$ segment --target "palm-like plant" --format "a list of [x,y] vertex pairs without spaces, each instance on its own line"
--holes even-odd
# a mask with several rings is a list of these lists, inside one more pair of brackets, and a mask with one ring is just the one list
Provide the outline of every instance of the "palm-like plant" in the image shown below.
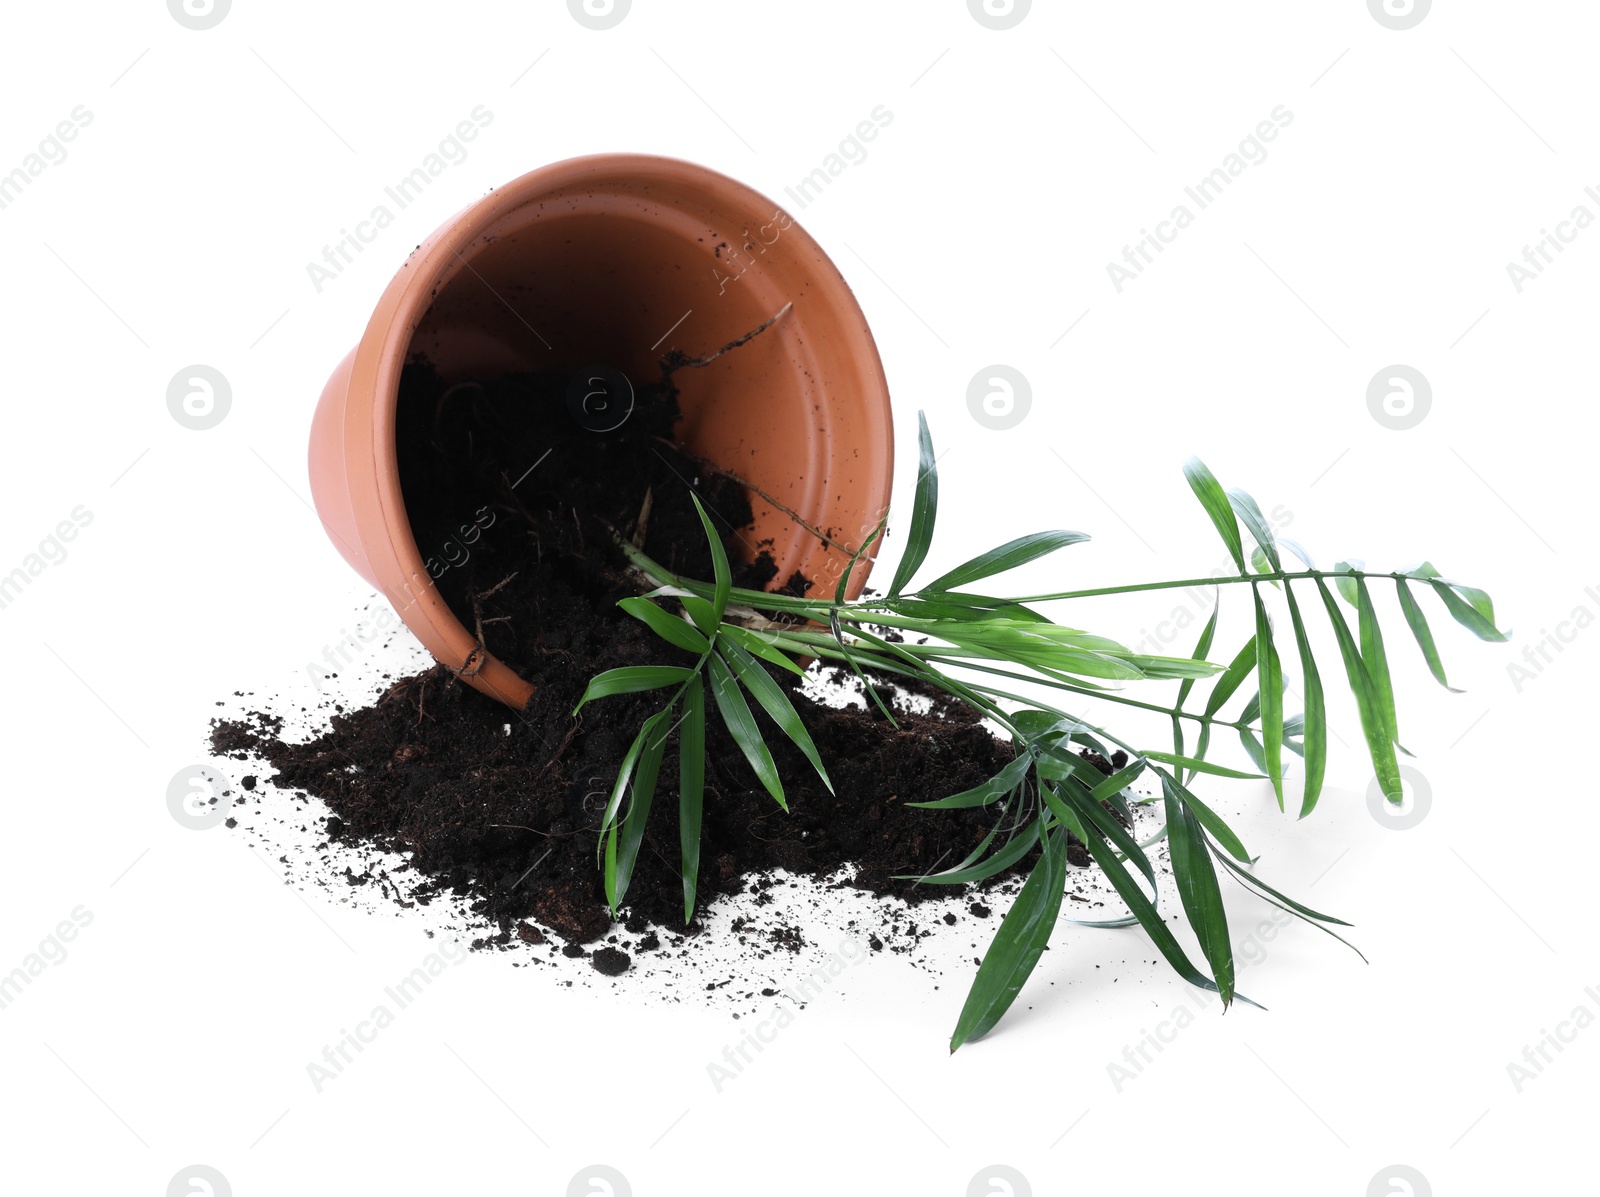
[[[1058,530],[1028,535],[999,546],[912,590],[907,589],[928,554],[937,514],[938,478],[927,422],[919,417],[920,464],[907,547],[886,595],[846,601],[851,572],[882,526],[856,551],[831,598],[794,597],[732,587],[721,539],[696,498],[715,564],[711,583],[678,577],[619,538],[646,586],[620,605],[671,644],[696,655],[695,665],[623,667],[595,676],[577,705],[616,694],[671,689],[665,705],[644,723],[620,767],[600,824],[605,891],[614,914],[625,900],[672,729],[678,733],[680,839],[685,921],[694,915],[704,791],[707,695],[762,786],[787,810],[782,781],[748,698],[799,748],[831,791],[826,767],[790,700],[761,663],[803,674],[795,657],[841,660],[866,682],[866,671],[928,682],[973,707],[1011,736],[1017,755],[997,775],[975,788],[921,806],[933,808],[994,808],[994,826],[965,861],[916,881],[958,886],[992,877],[1040,851],[978,970],[950,1042],[951,1051],[991,1030],[1014,1001],[1054,931],[1063,898],[1070,836],[1083,844],[1132,913],[1097,926],[1141,925],[1178,975],[1233,1002],[1235,969],[1216,865],[1274,905],[1336,937],[1342,921],[1302,905],[1260,880],[1240,836],[1190,789],[1196,774],[1271,781],[1281,809],[1285,802],[1284,749],[1303,757],[1300,817],[1317,804],[1326,771],[1328,726],[1321,675],[1302,606],[1321,607],[1332,630],[1378,782],[1390,802],[1403,802],[1393,686],[1370,584],[1392,581],[1403,615],[1435,679],[1449,686],[1418,592],[1432,590],[1451,616],[1483,640],[1503,641],[1488,594],[1442,577],[1430,564],[1379,574],[1342,562],[1320,571],[1300,545],[1276,538],[1250,494],[1225,490],[1198,458],[1186,463],[1186,478],[1231,555],[1238,576],[1162,581],[1000,599],[973,592],[970,586],[1084,540],[1082,533]],[[1041,602],[1205,585],[1249,587],[1255,631],[1225,667],[1210,663],[1220,601],[1189,657],[1147,656],[1101,636],[1059,625],[1033,608]],[[1173,727],[1171,750],[1135,747],[1068,711],[1013,692],[1018,683],[1165,714]],[[1157,876],[1145,849],[1165,837],[1181,905],[1208,967],[1196,968],[1157,911]],[[1283,661],[1266,600],[1268,586],[1282,590],[1303,677],[1304,713],[1285,718]],[[1216,727],[1235,730],[1259,774],[1226,767],[1206,759]],[[1178,679],[1177,700],[1169,707],[1115,693],[1110,683]],[[1136,841],[1128,804],[1161,802],[1166,822],[1156,835]],[[1253,676],[1256,691],[1231,720],[1221,710]],[[1128,787],[1148,773],[1158,782],[1160,798],[1133,797]],[[1127,761],[1108,777],[1079,751]],[[1197,682],[1210,682],[1203,706],[1189,707]],[[869,683],[865,689],[891,722],[894,716]],[[1185,724],[1199,728],[1193,750],[1186,751]],[[1355,610],[1353,631],[1336,594]],[[1284,549],[1305,568],[1285,569]]]

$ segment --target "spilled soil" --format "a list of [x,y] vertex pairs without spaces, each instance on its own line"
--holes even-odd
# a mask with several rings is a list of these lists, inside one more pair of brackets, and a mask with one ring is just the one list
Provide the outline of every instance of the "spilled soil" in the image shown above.
[[[641,589],[615,540],[625,536],[656,560],[687,576],[710,577],[711,554],[690,494],[711,510],[743,586],[770,586],[778,581],[771,557],[749,542],[751,511],[744,487],[683,453],[670,441],[678,414],[671,374],[683,360],[668,363],[660,383],[639,389],[624,420],[602,432],[621,412],[575,414],[564,374],[527,374],[449,387],[424,360],[408,364],[402,377],[398,424],[403,489],[418,543],[441,595],[483,645],[537,686],[520,714],[474,691],[442,665],[399,681],[368,706],[334,715],[327,729],[307,742],[289,742],[279,719],[264,713],[214,724],[212,746],[224,757],[265,761],[275,786],[325,802],[329,841],[402,853],[422,879],[405,901],[451,893],[499,928],[486,943],[543,942],[546,927],[571,946],[598,942],[613,931],[595,855],[600,817],[620,762],[644,720],[661,708],[661,693],[611,697],[572,712],[590,677],[611,667],[694,662],[615,606]],[[798,750],[759,714],[784,783],[790,810],[778,809],[713,711],[707,721],[708,754],[698,909],[780,870],[824,878],[846,873],[852,886],[914,902],[936,890],[895,878],[953,867],[980,843],[995,814],[986,810],[927,811],[908,806],[965,789],[996,773],[1012,755],[967,709],[935,692],[881,691],[898,711],[893,725],[869,703],[839,707],[811,700],[793,675],[772,668],[811,733],[837,790],[830,794]],[[673,733],[626,904],[627,927],[649,947],[653,927],[684,934],[676,799],[677,743]],[[591,954],[591,965],[610,975],[628,969],[627,954],[606,946]],[[803,593],[805,579],[789,578],[783,588]]]

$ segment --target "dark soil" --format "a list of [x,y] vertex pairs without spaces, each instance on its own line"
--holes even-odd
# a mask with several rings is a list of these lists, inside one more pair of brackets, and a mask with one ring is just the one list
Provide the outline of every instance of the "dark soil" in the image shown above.
[[[612,929],[595,857],[600,814],[620,761],[644,719],[661,707],[661,693],[608,698],[571,713],[589,678],[623,665],[693,663],[614,605],[640,590],[612,536],[630,537],[656,560],[689,576],[710,577],[710,552],[689,495],[697,494],[717,518],[729,554],[747,587],[775,582],[772,559],[747,542],[751,513],[744,488],[689,457],[670,443],[677,410],[671,379],[638,391],[633,415],[615,432],[589,432],[568,415],[564,374],[520,375],[447,389],[429,365],[414,361],[403,373],[398,421],[403,487],[419,545],[444,598],[484,645],[538,687],[521,714],[473,691],[442,665],[398,682],[368,707],[335,715],[328,730],[306,743],[288,743],[268,715],[217,723],[211,740],[219,754],[267,762],[274,786],[315,796],[327,804],[329,840],[400,851],[427,880],[413,898],[453,892],[501,929],[491,942],[541,942],[536,921],[574,944],[594,942]],[[744,888],[748,876],[780,869],[823,877],[853,865],[854,886],[915,901],[936,891],[894,878],[952,867],[978,845],[995,814],[986,810],[932,811],[907,808],[975,785],[998,771],[1013,754],[962,706],[930,692],[931,711],[914,714],[902,693],[895,727],[873,708],[821,706],[798,693],[793,676],[773,669],[808,726],[837,789],[830,794],[786,737],[765,724],[791,808],[786,815],[767,794],[713,712],[708,722],[708,761],[698,908]],[[673,736],[627,900],[630,931],[652,925],[683,931]],[[604,947],[590,957],[593,967],[610,976],[629,968],[627,954]]]

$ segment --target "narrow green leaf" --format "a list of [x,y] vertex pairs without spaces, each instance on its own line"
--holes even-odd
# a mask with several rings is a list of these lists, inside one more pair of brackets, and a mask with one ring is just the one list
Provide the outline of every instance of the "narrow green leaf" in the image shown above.
[[963,809],[988,805],[1014,790],[1026,776],[1033,762],[1031,757],[1025,753],[1020,753],[998,773],[975,787],[938,800],[907,803],[907,806],[928,809]]
[[1509,639],[1509,634],[1497,629],[1494,622],[1492,603],[1484,591],[1434,580],[1431,584],[1441,598],[1452,617],[1480,639],[1489,642],[1503,642]]
[[783,809],[788,810],[781,782],[771,754],[761,736],[749,707],[732,673],[720,657],[713,655],[707,659],[712,696],[727,728],[764,787]]
[[1024,622],[1049,623],[1049,618],[1024,605],[1013,603],[1008,600],[960,592],[941,592],[934,598],[920,596],[905,596],[883,603],[888,610],[916,618],[976,621],[998,618]]
[[1393,687],[1382,633],[1365,577],[1357,580],[1358,612],[1358,631],[1361,656],[1372,683],[1375,702],[1386,733],[1392,743],[1399,744]]
[[1235,489],[1227,492],[1231,506],[1256,542],[1274,572],[1281,572],[1281,561],[1275,539],[1270,527],[1253,497],[1243,490]]
[[606,890],[608,903],[614,918],[628,890],[652,804],[667,739],[671,728],[670,719],[674,708],[670,706],[645,723],[645,736],[631,787],[631,798],[618,843],[616,823],[612,825],[607,847]]
[[721,622],[728,602],[731,589],[731,570],[721,538],[715,528],[708,512],[698,495],[690,493],[706,534],[713,562],[715,593],[712,609],[711,627],[700,628],[708,636],[713,636]]
[[1211,691],[1203,713],[1208,716],[1215,716],[1237,690],[1244,680],[1256,667],[1256,641],[1253,637],[1242,648],[1221,676]]
[[628,597],[616,604],[630,615],[642,621],[661,637],[676,646],[698,655],[710,650],[709,640],[691,625],[667,612],[650,600],[640,597]]
[[950,1052],[988,1033],[1012,1005],[1038,961],[1054,929],[1063,897],[1066,868],[1066,831],[1060,828],[1046,834],[1041,855],[988,947],[965,1002],[950,1041]]
[[1408,576],[1429,581],[1439,593],[1453,617],[1482,639],[1494,642],[1506,640],[1510,634],[1499,631],[1496,626],[1492,598],[1482,590],[1445,579],[1431,563],[1425,562],[1419,566],[1399,572]]
[[1233,509],[1225,492],[1212,473],[1198,457],[1192,457],[1184,464],[1184,472],[1191,488],[1205,509],[1228,549],[1241,575],[1247,574],[1241,536]]
[[938,493],[937,464],[925,415],[919,411],[919,463],[913,505],[911,525],[907,543],[888,593],[892,599],[900,594],[926,558],[936,521]]
[[1426,617],[1404,578],[1396,578],[1397,593],[1403,613],[1432,674],[1439,684],[1454,694],[1463,692],[1449,685],[1439,652]]
[[679,818],[681,869],[684,897],[684,920],[687,925],[692,919],[695,905],[700,852],[705,770],[705,713],[704,688],[700,677],[697,673],[685,688],[683,698],[683,717],[679,726]]
[[1265,778],[1266,774],[1246,772],[1219,765],[1200,759],[1169,753],[1145,749],[1141,754],[1152,760],[1190,770],[1229,778],[1257,780]]
[[896,876],[896,880],[913,880],[921,883],[940,884],[963,884],[984,880],[1003,871],[1026,855],[1038,841],[1040,834],[1039,820],[1035,819],[1022,831],[1014,836],[999,850],[978,864],[922,876],[910,875]]
[[1120,794],[1132,784],[1145,771],[1146,765],[1144,759],[1135,759],[1133,762],[1097,783],[1091,791],[1091,796],[1097,801],[1103,801]]
[[[1099,835],[1090,834],[1085,842],[1090,853],[1171,967],[1183,978],[1198,987],[1214,992],[1219,992],[1216,982],[1199,971],[1190,961],[1164,921],[1134,880],[1122,866],[1109,846]],[[1258,1004],[1236,991],[1234,998],[1253,1006]]]
[[696,627],[708,638],[719,634],[719,621],[712,601],[693,595],[682,595],[680,600]]
[[1233,1001],[1234,964],[1226,916],[1214,869],[1198,820],[1184,805],[1175,789],[1168,782],[1163,787],[1172,869],[1183,907],[1209,965],[1225,1008]]
[[867,549],[878,540],[887,523],[887,512],[868,536],[865,537],[849,559],[839,578],[835,594],[835,603],[841,605],[847,601],[847,595],[853,572],[858,562]]
[[1343,658],[1350,688],[1356,704],[1376,775],[1383,792],[1390,802],[1397,804],[1403,802],[1403,792],[1393,740],[1389,737],[1377,704],[1378,700],[1370,677],[1342,613],[1323,579],[1318,577],[1317,583]]
[[1277,542],[1280,547],[1288,549],[1303,563],[1307,570],[1315,570],[1316,566],[1311,555],[1298,541],[1284,537],[1278,537]]
[[[1213,643],[1220,610],[1220,600],[1214,587],[1213,600],[1213,610],[1201,634],[1191,655],[1194,660],[1207,661]],[[1175,707],[1181,711],[1191,691],[1196,679],[1184,679],[1179,688]]]
[[1191,811],[1204,829],[1212,836],[1237,860],[1245,864],[1253,863],[1255,858],[1251,857],[1239,837],[1217,813],[1199,799],[1174,776],[1158,770],[1157,774],[1162,780],[1163,786],[1172,785],[1187,809]]
[[1258,737],[1246,727],[1240,727],[1239,732],[1240,740],[1247,753],[1265,777],[1267,771],[1267,763],[1264,749]]
[[[601,820],[600,829],[602,838],[614,832],[614,823],[627,787],[633,776],[653,721],[654,716],[642,726],[623,759]],[[610,845],[597,845],[597,851],[603,847],[610,851]],[[614,867],[614,857],[608,871]]]
[[831,793],[833,788],[816,746],[787,695],[744,649],[731,641],[719,644],[718,652],[750,693],[778,726],[811,762],[819,777]]
[[1074,780],[1066,779],[1052,794],[1051,787],[1041,787],[1047,799],[1052,797],[1064,802],[1090,833],[1085,841],[1102,837],[1107,840],[1144,875],[1154,894],[1157,884],[1154,869],[1145,853],[1124,827],[1118,822]]
[[1342,560],[1335,563],[1333,569],[1335,584],[1339,594],[1352,608],[1358,608],[1358,596],[1354,572],[1361,569],[1365,563],[1358,560]]
[[[1294,631],[1299,651],[1304,691],[1305,709],[1302,717],[1304,730],[1302,752],[1305,774],[1300,818],[1308,816],[1316,805],[1325,779],[1328,745],[1328,735],[1324,693],[1318,668],[1299,606],[1291,584],[1286,583],[1285,590]],[[1286,724],[1284,733],[1290,734],[1291,728]]]
[[1089,541],[1090,537],[1082,533],[1064,530],[1052,530],[1020,537],[980,555],[955,568],[921,589],[928,593],[937,593],[951,590],[986,577],[1013,569],[1073,544]]
[[735,625],[729,624],[723,626],[719,633],[719,638],[722,642],[733,641],[750,653],[801,677],[805,677],[805,670],[797,663],[765,638],[761,633]]
[[1257,586],[1252,585],[1256,614],[1256,655],[1260,694],[1262,735],[1267,775],[1271,779],[1280,810],[1284,804],[1282,753],[1283,727],[1283,677],[1280,659],[1274,643],[1271,623],[1262,597]]
[[682,683],[693,675],[690,669],[671,666],[632,666],[605,671],[592,679],[574,710],[574,714],[590,701],[615,695],[648,691]]
[[1180,657],[1153,656],[1138,654],[1123,655],[1123,660],[1141,670],[1143,678],[1155,680],[1198,679],[1214,676],[1220,672],[1220,668],[1209,662]]

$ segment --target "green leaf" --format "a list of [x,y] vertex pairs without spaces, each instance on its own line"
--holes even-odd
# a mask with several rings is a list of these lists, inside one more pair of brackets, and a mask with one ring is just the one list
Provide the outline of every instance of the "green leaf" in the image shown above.
[[705,771],[705,714],[704,687],[697,673],[685,688],[683,698],[683,716],[679,728],[679,816],[681,867],[684,896],[685,924],[692,920],[695,904],[700,850]]
[[1249,864],[1254,861],[1237,835],[1225,821],[1208,806],[1202,802],[1174,776],[1158,770],[1157,774],[1162,778],[1164,787],[1169,784],[1175,789],[1186,807],[1196,818],[1204,829],[1214,837],[1222,847],[1242,863]]
[[1256,656],[1260,693],[1262,734],[1267,775],[1271,779],[1280,810],[1284,804],[1282,753],[1283,729],[1283,677],[1281,663],[1273,639],[1273,632],[1263,599],[1257,586],[1252,585],[1256,614]]
[[1231,506],[1238,517],[1245,525],[1270,564],[1273,572],[1281,572],[1281,561],[1272,531],[1252,496],[1239,488],[1227,492]]
[[950,1052],[988,1033],[1012,1005],[1038,961],[1054,929],[1063,897],[1066,868],[1066,830],[1058,829],[1046,835],[1041,855],[988,947],[950,1039]]
[[1020,537],[980,555],[955,568],[922,588],[924,592],[935,593],[952,590],[966,584],[1019,567],[1070,545],[1090,540],[1086,534],[1064,530],[1052,530]]
[[1241,771],[1219,765],[1200,759],[1169,753],[1150,750],[1143,750],[1142,755],[1152,760],[1190,770],[1229,778],[1257,780],[1266,778],[1264,773],[1253,773]]
[[937,464],[925,415],[919,411],[919,463],[910,531],[907,543],[888,593],[891,598],[899,595],[926,558],[936,521],[938,493]]
[[1352,608],[1358,608],[1358,596],[1354,572],[1361,569],[1364,563],[1358,560],[1351,561],[1342,560],[1335,563],[1333,570],[1335,577],[1335,584],[1339,594]]
[[1228,549],[1241,576],[1247,573],[1240,531],[1228,497],[1212,473],[1198,457],[1192,457],[1184,464],[1184,473],[1193,491],[1205,509]]
[[[1214,587],[1213,600],[1213,610],[1191,655],[1194,660],[1206,661],[1213,643],[1220,610],[1217,592]],[[1180,686],[1175,704],[1176,709],[1182,709],[1192,689],[1195,679],[1184,679]]]
[[1127,654],[1122,659],[1140,669],[1144,678],[1154,680],[1199,679],[1213,676],[1220,672],[1220,668],[1209,662],[1182,657],[1151,656],[1136,654]]
[[751,711],[736,680],[726,664],[714,654],[708,660],[709,676],[713,698],[726,726],[763,786],[783,809],[788,810],[781,782],[771,754],[760,734]]
[[719,621],[712,601],[693,595],[682,595],[679,600],[697,628],[708,638],[719,634]]
[[1431,584],[1454,619],[1480,639],[1489,642],[1503,642],[1509,639],[1508,633],[1502,632],[1495,627],[1492,602],[1484,591],[1433,579]]
[[1104,801],[1122,793],[1126,789],[1144,772],[1147,763],[1142,759],[1135,759],[1133,762],[1097,783],[1091,791],[1091,797],[1098,801]]
[[730,624],[723,626],[719,633],[719,639],[724,643],[731,640],[750,653],[801,677],[805,677],[805,669],[756,631]]
[[[1292,585],[1286,583],[1285,590],[1299,654],[1304,683],[1305,710],[1302,717],[1304,730],[1302,752],[1305,775],[1300,818],[1308,816],[1316,805],[1325,779],[1328,745],[1327,723],[1324,694],[1319,671]],[[1287,724],[1284,731],[1289,735],[1290,729]]]
[[1169,782],[1163,788],[1172,867],[1181,902],[1212,971],[1224,1009],[1233,1001],[1234,965],[1226,916],[1213,865],[1198,820],[1185,807]]
[[607,846],[606,896],[614,918],[628,890],[653,800],[668,734],[673,707],[669,706],[644,724],[644,740],[631,788],[631,800],[623,824],[619,843],[616,823],[612,825]]
[[847,593],[854,568],[861,557],[871,545],[877,541],[887,523],[887,512],[873,530],[862,542],[850,557],[839,578],[835,594],[835,603],[842,606],[847,600]]
[[1492,598],[1484,591],[1445,579],[1431,563],[1425,562],[1419,566],[1399,572],[1407,576],[1427,580],[1439,593],[1453,617],[1482,639],[1495,642],[1506,640],[1510,634],[1501,632],[1496,628]]
[[1051,623],[1047,617],[1024,605],[1013,603],[1008,600],[959,592],[945,592],[932,599],[920,596],[899,598],[882,604],[890,611],[918,618],[976,621],[996,618],[1039,623]]
[[1267,771],[1267,765],[1265,751],[1259,739],[1252,731],[1245,727],[1241,727],[1238,732],[1242,745],[1252,760],[1265,777]]
[[907,803],[907,806],[925,809],[964,809],[987,805],[1013,791],[1026,776],[1033,762],[1031,757],[1025,753],[1020,753],[994,776],[974,787],[938,800]]
[[731,588],[731,569],[721,539],[712,522],[710,515],[698,496],[690,492],[706,534],[713,562],[715,593],[712,608],[711,627],[702,626],[701,630],[709,637],[714,636],[726,610]]
[[709,651],[710,644],[706,637],[688,623],[672,615],[650,600],[640,597],[628,597],[616,604],[630,615],[642,621],[661,637],[676,646],[698,655]]
[[1391,677],[1382,633],[1365,577],[1357,580],[1360,652],[1372,684],[1375,703],[1385,731],[1391,743],[1398,745],[1397,718]]
[[[603,838],[614,831],[614,822],[626,789],[633,776],[648,733],[656,716],[652,716],[641,728],[624,757],[619,769],[600,824],[600,833]],[[614,867],[614,854],[607,844],[607,854],[611,857],[607,865],[608,874]]]
[[831,794],[833,787],[815,744],[786,694],[746,651],[732,641],[719,644],[718,652],[750,693],[779,727],[809,760]]
[[1389,737],[1377,705],[1377,699],[1371,679],[1342,613],[1323,579],[1318,577],[1317,583],[1343,658],[1350,688],[1354,698],[1377,778],[1384,793],[1390,802],[1397,804],[1403,802],[1403,791],[1393,742]]
[[1426,617],[1404,578],[1396,578],[1397,593],[1403,613],[1432,674],[1439,684],[1454,694],[1463,692],[1449,685],[1443,665]]
[[1026,855],[1038,841],[1040,834],[1039,820],[1035,819],[1025,828],[1014,836],[999,850],[979,864],[952,869],[942,873],[919,876],[913,875],[896,876],[895,880],[912,880],[920,883],[941,884],[962,884],[984,880],[1003,871]]
[[608,670],[592,679],[574,710],[574,714],[590,701],[615,695],[642,692],[682,683],[694,674],[692,670],[673,666],[635,666]]
[[1110,842],[1120,853],[1137,867],[1150,884],[1152,893],[1156,892],[1157,884],[1154,870],[1144,852],[1124,827],[1111,816],[1099,803],[1090,798],[1088,791],[1071,779],[1066,779],[1052,796],[1050,787],[1043,787],[1047,798],[1055,796],[1067,805],[1089,833],[1084,841],[1102,837]]
[[1237,690],[1244,680],[1256,668],[1256,639],[1247,641],[1211,690],[1203,713],[1208,716],[1215,716]]
[[[1195,968],[1157,911],[1133,879],[1122,866],[1108,845],[1099,835],[1090,834],[1085,841],[1086,847],[1168,963],[1182,977],[1198,987],[1214,992],[1219,992],[1216,982]],[[1257,1005],[1245,996],[1236,992],[1233,997],[1250,1005]]]

